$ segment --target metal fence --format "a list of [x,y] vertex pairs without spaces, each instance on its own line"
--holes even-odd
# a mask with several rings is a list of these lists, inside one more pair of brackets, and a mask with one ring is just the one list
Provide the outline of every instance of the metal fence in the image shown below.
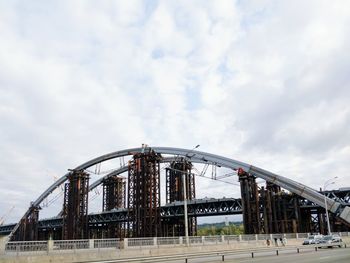
[[[148,247],[171,246],[181,246],[187,243],[185,237],[151,237],[149,238],[128,238],[123,240],[117,239],[108,239],[60,240],[38,241],[26,241],[8,242],[5,247],[5,253],[17,252],[15,253],[24,252],[38,252],[61,251],[92,249],[120,249]],[[190,246],[223,244],[228,244],[231,242],[260,242],[264,240],[271,240],[283,238],[290,239],[303,239],[308,237],[309,233],[291,233],[287,234],[270,234],[248,235],[227,235],[223,236],[219,235],[213,236],[191,236],[187,239]],[[350,236],[350,232],[342,232],[340,233],[332,233],[345,237]]]

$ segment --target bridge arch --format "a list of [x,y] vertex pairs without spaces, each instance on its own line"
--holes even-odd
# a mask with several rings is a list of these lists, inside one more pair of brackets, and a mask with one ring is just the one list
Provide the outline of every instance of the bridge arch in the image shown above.
[[[288,178],[273,173],[258,167],[233,159],[210,153],[189,149],[166,147],[140,147],[138,148],[132,148],[114,152],[103,155],[88,161],[76,167],[74,170],[83,170],[102,162],[113,159],[138,153],[152,149],[154,151],[159,154],[172,155],[184,157],[189,159],[195,163],[205,163],[217,165],[235,170],[241,168],[246,172],[275,184],[289,191],[305,198],[324,208],[325,209],[324,196],[312,188]],[[350,207],[347,207],[336,201],[327,197],[326,199],[327,207],[330,212],[334,213],[347,222],[350,223]],[[34,206],[39,206],[44,199],[58,187],[67,180],[70,173],[69,172],[60,178],[38,197],[32,204]],[[127,167],[122,167],[113,172],[116,173],[120,173],[126,171]],[[20,220],[10,234],[10,238],[20,225]],[[28,209],[22,218],[26,218],[30,214],[30,209]],[[93,186],[97,186],[101,178],[91,185],[90,190]]]

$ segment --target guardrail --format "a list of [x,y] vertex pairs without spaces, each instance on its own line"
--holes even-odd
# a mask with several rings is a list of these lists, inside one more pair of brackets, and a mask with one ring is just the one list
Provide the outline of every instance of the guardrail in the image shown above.
[[[93,249],[119,249],[157,247],[169,247],[183,246],[186,244],[185,237],[151,237],[149,238],[126,238],[122,240],[120,239],[95,239],[73,240],[59,240],[37,241],[28,241],[8,242],[5,246],[5,253],[18,252],[39,252],[62,251],[74,250]],[[303,239],[308,237],[310,233],[297,233],[295,234],[270,234],[248,235],[228,235],[206,236],[193,236],[189,237],[189,246],[213,245],[238,243],[250,243],[259,242],[260,244],[264,241],[270,241],[272,246],[274,239]],[[344,237],[350,236],[350,232],[333,233]]]

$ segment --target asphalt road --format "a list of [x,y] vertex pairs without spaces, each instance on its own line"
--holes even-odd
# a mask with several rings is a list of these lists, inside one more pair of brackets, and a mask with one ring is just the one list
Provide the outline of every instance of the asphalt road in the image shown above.
[[[337,263],[350,263],[350,248],[322,248],[315,251],[313,247],[303,247],[299,254],[294,250],[279,250],[279,255],[276,255],[276,250],[262,251],[256,251],[253,259],[250,253],[224,255],[224,261],[222,261],[222,255],[214,253],[209,256],[190,257],[187,259],[187,263],[246,263],[248,262],[267,263],[281,262],[286,263],[290,262],[297,263],[299,262],[304,263],[313,263],[311,262],[324,263],[328,262]],[[167,259],[160,257],[158,258],[148,259],[144,261],[135,259],[131,262],[158,262],[179,263],[184,263],[186,262],[184,258],[180,259]],[[112,260],[108,261],[93,261],[96,262],[104,262],[108,263],[117,262],[130,262],[129,260]]]
[[[329,262],[336,263],[350,263],[350,248],[336,248],[330,249],[324,248],[326,249],[320,249],[316,252],[312,250],[303,252],[299,254],[291,251],[280,252],[278,256],[274,253],[269,252],[256,254],[253,259],[252,257],[240,255],[225,256],[225,263],[245,263],[249,262],[264,263],[279,263],[281,262],[286,263],[290,262],[297,263],[295,262],[308,263],[314,263],[312,262],[323,263]],[[189,258],[188,263],[222,263],[223,261],[217,257],[190,259]],[[183,260],[176,262],[184,262]]]
[[319,262],[346,263],[350,263],[350,249],[345,249],[336,248],[332,249],[321,249],[316,252],[314,251],[306,252],[298,254],[292,253],[285,254],[281,254],[278,256],[274,255],[264,256],[258,256],[253,259],[245,259],[225,260],[225,262],[241,262],[239,263],[248,262],[257,262],[262,263],[267,262],[265,263],[284,262],[284,263],[291,262],[297,262],[306,263]]

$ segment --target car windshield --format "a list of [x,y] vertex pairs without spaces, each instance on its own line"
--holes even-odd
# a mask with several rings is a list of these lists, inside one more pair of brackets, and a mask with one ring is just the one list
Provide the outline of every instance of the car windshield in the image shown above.
[[325,236],[324,239],[327,240],[331,240],[332,238],[332,236]]
[[314,239],[314,236],[312,235],[310,235],[308,239]]

